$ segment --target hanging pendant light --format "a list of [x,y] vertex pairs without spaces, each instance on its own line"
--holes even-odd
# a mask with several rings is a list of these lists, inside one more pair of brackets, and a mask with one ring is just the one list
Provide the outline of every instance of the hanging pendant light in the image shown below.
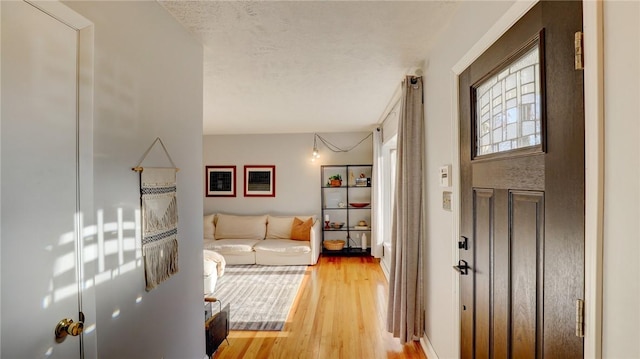
[[318,158],[320,157],[317,147],[317,138],[315,132],[314,135],[314,143],[313,148],[312,157],[311,161],[313,162]]

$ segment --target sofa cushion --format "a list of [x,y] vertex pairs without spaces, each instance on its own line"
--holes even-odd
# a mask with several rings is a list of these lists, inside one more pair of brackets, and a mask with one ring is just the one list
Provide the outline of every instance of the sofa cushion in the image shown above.
[[273,239],[271,240],[260,241],[254,246],[255,252],[266,252],[277,253],[280,255],[298,255],[302,253],[311,253],[311,248],[309,242],[305,241],[301,241],[288,239]]
[[239,216],[222,214],[218,214],[215,229],[215,238],[219,240],[222,239],[255,239],[260,240],[265,238],[267,218],[267,215],[257,216]]
[[261,242],[261,240],[255,239],[220,239],[218,240],[205,242],[205,247],[206,249],[215,251],[223,255],[231,253],[248,253],[253,252],[253,248],[256,243]]
[[203,249],[208,250],[213,250],[212,246],[213,247],[217,241],[214,239],[206,239],[205,237],[204,242]]
[[291,229],[291,239],[295,240],[310,241],[310,231],[314,221],[310,218],[305,221],[303,221],[296,217],[293,222]]
[[213,215],[208,215],[204,216],[203,220],[204,224],[203,231],[204,239],[215,239],[214,232],[215,234],[215,226],[214,222],[215,214],[211,214]]
[[291,216],[280,217],[274,216],[268,216],[267,230],[266,235],[266,239],[291,239],[291,228],[293,221],[295,217]]

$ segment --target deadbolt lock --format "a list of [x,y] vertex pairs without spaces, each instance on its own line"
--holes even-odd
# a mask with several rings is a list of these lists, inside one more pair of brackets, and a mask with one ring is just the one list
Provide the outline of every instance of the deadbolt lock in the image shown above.
[[82,322],[73,322],[73,319],[65,318],[58,323],[55,329],[55,333],[56,337],[60,339],[66,337],[67,335],[76,336],[80,335],[82,333],[84,325]]
[[458,242],[458,248],[461,249],[468,250],[469,248],[468,242],[468,238],[464,236],[461,236],[459,241]]

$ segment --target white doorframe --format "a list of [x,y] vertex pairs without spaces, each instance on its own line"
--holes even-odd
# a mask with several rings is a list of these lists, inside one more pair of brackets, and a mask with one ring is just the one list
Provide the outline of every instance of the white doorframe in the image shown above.
[[[603,179],[604,175],[603,154],[603,42],[602,1],[583,1],[583,19],[585,66],[584,74],[585,130],[585,305],[585,324],[584,357],[600,359],[602,355],[602,265],[603,193]],[[452,121],[453,167],[453,188],[452,261],[454,266],[458,260],[458,251],[457,244],[459,236],[460,212],[459,140],[458,77],[462,72],[531,8],[535,5],[538,1],[517,1],[461,59],[453,66],[451,75],[452,87]],[[459,276],[452,271],[454,306],[455,332],[452,338],[457,357],[459,357],[460,330],[459,301]]]
[[600,359],[602,355],[602,310],[603,284],[602,280],[603,270],[604,186],[604,80],[603,76],[604,56],[603,33],[604,29],[603,20],[603,1],[583,1],[583,22],[585,63],[589,64],[584,71],[585,131],[585,302],[585,330],[584,357]]

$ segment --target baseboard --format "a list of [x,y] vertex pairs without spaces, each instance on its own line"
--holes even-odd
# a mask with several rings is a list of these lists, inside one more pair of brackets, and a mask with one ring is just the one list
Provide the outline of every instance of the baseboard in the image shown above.
[[379,263],[380,265],[382,270],[387,280],[388,282],[389,280],[389,269],[386,264],[387,263],[382,260],[381,259]]
[[438,357],[429,340],[427,336],[425,335],[420,339],[420,343],[422,348],[428,359],[438,359]]

